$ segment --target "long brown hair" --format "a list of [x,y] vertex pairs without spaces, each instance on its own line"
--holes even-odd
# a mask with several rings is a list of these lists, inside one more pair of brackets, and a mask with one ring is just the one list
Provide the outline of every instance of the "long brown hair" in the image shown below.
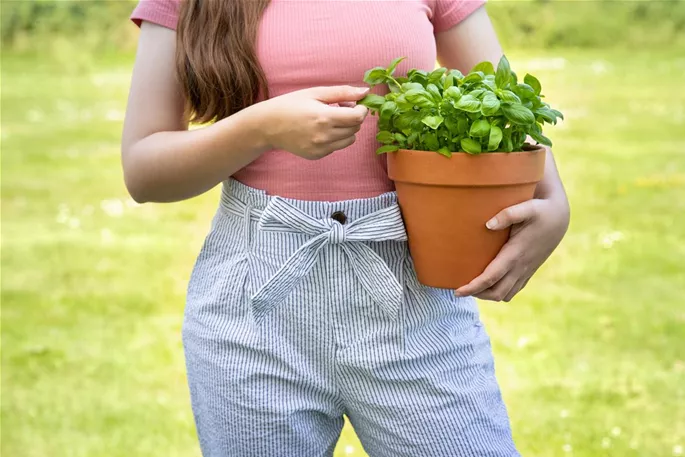
[[182,0],[179,12],[176,53],[177,74],[186,99],[186,117],[191,122],[203,123],[225,118],[256,102],[260,96],[268,96],[265,76],[256,54],[256,40],[260,19],[270,0]]

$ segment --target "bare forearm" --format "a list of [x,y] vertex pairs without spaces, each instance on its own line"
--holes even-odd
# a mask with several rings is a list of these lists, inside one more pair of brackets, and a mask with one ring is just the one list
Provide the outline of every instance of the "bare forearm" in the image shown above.
[[556,165],[552,151],[550,148],[546,147],[546,154],[545,169],[543,178],[537,186],[535,192],[535,198],[554,200],[565,208],[565,213],[569,213],[567,197],[559,174]]
[[127,187],[132,197],[138,202],[172,202],[191,198],[209,190],[254,160],[268,148],[260,129],[259,117],[249,108],[207,127],[190,131],[174,131],[154,133],[124,148],[123,160],[124,172]]

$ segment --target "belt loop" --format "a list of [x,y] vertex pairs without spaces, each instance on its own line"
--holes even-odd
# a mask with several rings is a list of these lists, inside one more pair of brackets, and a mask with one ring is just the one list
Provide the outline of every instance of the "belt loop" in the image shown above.
[[251,217],[253,206],[251,202],[247,202],[244,207],[243,214],[244,221],[243,222],[243,230],[244,248],[245,252],[251,252]]

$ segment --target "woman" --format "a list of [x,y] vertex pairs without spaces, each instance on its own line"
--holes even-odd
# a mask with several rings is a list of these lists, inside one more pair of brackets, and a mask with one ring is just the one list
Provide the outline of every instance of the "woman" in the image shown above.
[[[511,239],[481,276],[455,293],[419,285],[406,246],[406,237],[383,156],[376,156],[375,119],[354,103],[367,93],[361,78],[366,69],[406,55],[397,73],[413,68],[432,69],[437,58],[445,66],[465,72],[481,60],[499,61],[502,52],[481,0],[407,0],[401,1],[313,0],[143,0],[131,16],[142,27],[122,141],[124,177],[132,197],[139,202],[172,202],[194,197],[223,182],[222,200],[190,279],[183,333],[190,392],[201,447],[204,457],[249,456],[331,456],[347,414],[369,456],[516,456],[508,419],[495,378],[489,339],[481,324],[474,296],[489,300],[511,300],[556,247],[565,233],[569,215],[567,200],[550,151],[547,170],[533,200],[500,212],[487,225],[496,231],[513,225]],[[188,121],[208,123],[212,124],[188,132]]]

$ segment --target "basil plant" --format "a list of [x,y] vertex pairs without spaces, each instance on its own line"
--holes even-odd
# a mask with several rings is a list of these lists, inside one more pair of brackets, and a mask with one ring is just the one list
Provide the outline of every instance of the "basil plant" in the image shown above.
[[384,96],[370,94],[358,101],[379,117],[377,139],[382,145],[376,152],[380,154],[405,149],[434,151],[449,157],[455,151],[476,154],[487,152],[507,152],[522,151],[528,135],[540,144],[551,146],[552,142],[542,134],[542,127],[545,123],[554,124],[564,115],[542,101],[541,84],[534,76],[527,74],[522,83],[518,82],[516,74],[511,70],[507,58],[502,56],[496,70],[490,61],[477,64],[466,76],[457,70],[437,69],[431,72],[415,69],[410,70],[405,77],[393,77],[396,67],[404,58],[396,58],[387,68],[379,67],[368,70],[364,76],[364,81],[371,86],[386,84],[390,91]]

